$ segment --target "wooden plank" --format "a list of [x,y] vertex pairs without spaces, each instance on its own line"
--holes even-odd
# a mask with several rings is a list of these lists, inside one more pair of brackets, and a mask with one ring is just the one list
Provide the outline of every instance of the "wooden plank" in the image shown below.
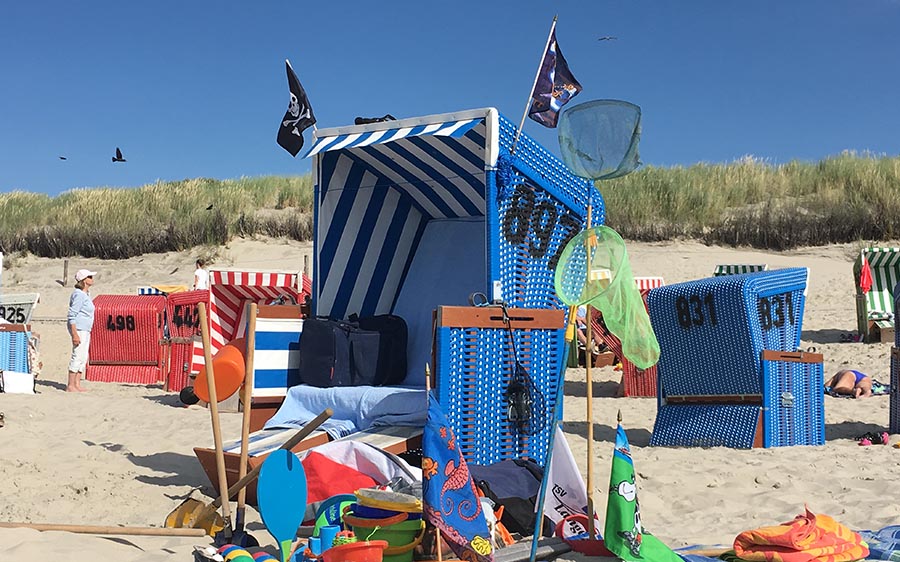
[[781,361],[807,363],[822,363],[824,358],[823,354],[806,352],[792,352],[768,350],[762,350],[762,360],[767,361]]
[[258,319],[302,319],[303,316],[300,305],[258,305]]
[[[440,306],[437,313],[437,325],[441,327],[462,328],[483,328],[506,329],[502,309],[497,306],[471,307]],[[532,309],[508,308],[507,312],[513,329],[559,329],[565,327],[565,311],[554,309]]]

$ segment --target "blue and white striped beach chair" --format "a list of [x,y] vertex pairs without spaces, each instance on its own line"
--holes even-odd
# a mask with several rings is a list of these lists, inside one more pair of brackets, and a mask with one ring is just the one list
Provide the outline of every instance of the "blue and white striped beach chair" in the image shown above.
[[658,370],[658,412],[650,445],[679,446],[724,446],[740,448],[824,444],[823,370],[821,354],[798,353],[808,274],[807,268],[792,268],[740,275],[716,277],[661,287],[650,292],[648,298],[650,317],[661,348]]

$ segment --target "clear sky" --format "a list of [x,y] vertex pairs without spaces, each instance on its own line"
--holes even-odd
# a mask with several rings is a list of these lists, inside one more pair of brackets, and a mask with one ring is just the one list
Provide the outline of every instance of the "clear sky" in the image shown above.
[[[307,174],[311,161],[293,158],[275,143],[277,129],[289,99],[283,59],[290,59],[310,98],[320,128],[351,125],[355,117],[391,114],[399,118],[492,106],[517,124],[521,118],[554,14],[558,14],[557,38],[572,71],[585,90],[569,104],[614,97],[640,105],[643,111],[642,161],[656,166],[732,161],[748,154],[779,164],[795,159],[816,160],[848,150],[900,154],[900,0],[653,1],[649,0],[517,1],[239,1],[178,0],[69,2],[64,1],[6,2],[0,21],[0,193],[16,189],[54,194],[76,187],[137,186],[161,180]],[[527,119],[524,130],[558,155],[556,132]],[[111,158],[118,145],[128,162],[112,164]]]

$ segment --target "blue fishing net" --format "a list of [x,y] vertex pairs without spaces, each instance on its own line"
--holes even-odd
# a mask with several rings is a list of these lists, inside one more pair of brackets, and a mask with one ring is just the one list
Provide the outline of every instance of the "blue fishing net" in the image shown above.
[[562,160],[576,176],[594,180],[610,179],[626,175],[641,165],[638,149],[641,132],[641,107],[629,102],[617,100],[596,100],[577,105],[562,113],[557,127]]

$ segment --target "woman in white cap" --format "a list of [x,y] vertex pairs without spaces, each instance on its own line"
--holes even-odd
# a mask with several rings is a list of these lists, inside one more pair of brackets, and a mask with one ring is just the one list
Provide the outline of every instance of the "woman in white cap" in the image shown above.
[[75,288],[70,298],[67,320],[67,324],[72,340],[73,348],[68,370],[68,377],[67,392],[85,392],[80,383],[87,364],[90,341],[90,333],[93,326],[95,309],[89,291],[94,282],[93,276],[97,273],[86,269],[80,269],[75,274]]

